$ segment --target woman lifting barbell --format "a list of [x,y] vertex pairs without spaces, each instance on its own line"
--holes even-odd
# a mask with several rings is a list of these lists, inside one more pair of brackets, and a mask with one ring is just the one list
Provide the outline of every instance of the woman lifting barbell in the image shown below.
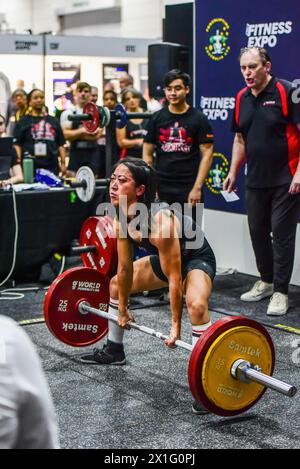
[[[199,224],[195,223],[192,218],[163,203],[154,203],[156,192],[156,172],[142,160],[128,157],[115,165],[109,187],[110,198],[117,215],[114,221],[114,227],[117,238],[118,260],[117,275],[110,280],[110,299],[109,312],[118,315],[118,324],[109,320],[109,330],[107,343],[102,350],[95,348],[92,354],[87,354],[81,357],[82,362],[91,364],[114,365],[122,365],[126,362],[123,344],[124,329],[130,327],[130,323],[134,319],[128,308],[129,295],[148,290],[153,290],[169,286],[170,302],[172,317],[172,323],[169,339],[165,341],[167,346],[173,347],[176,340],[180,338],[183,297],[185,291],[185,299],[192,327],[193,346],[202,333],[211,326],[208,309],[208,303],[216,270],[215,256],[205,237]],[[132,248],[135,243],[142,246],[148,251],[149,255],[132,262]],[[204,413],[195,401],[193,408],[194,413]],[[140,211],[145,206],[147,215]],[[138,210],[141,215],[137,217]]]

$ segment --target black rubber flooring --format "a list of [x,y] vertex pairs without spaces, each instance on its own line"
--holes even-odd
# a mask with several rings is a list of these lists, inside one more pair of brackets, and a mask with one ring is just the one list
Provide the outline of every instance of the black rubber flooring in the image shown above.
[[[60,443],[62,448],[93,448],[111,450],[162,449],[175,451],[184,450],[243,448],[275,449],[300,448],[300,427],[299,416],[300,392],[292,399],[269,390],[259,402],[247,412],[236,417],[226,418],[210,414],[203,416],[194,415],[191,411],[193,399],[189,389],[187,376],[188,352],[180,349],[168,350],[161,341],[134,331],[126,332],[125,345],[127,364],[122,367],[105,367],[81,364],[77,358],[89,348],[77,349],[64,345],[51,335],[45,323],[24,326],[36,345],[48,380],[55,405],[60,429]],[[266,317],[267,300],[256,304],[244,304],[237,298],[256,278],[237,274],[217,277],[210,305],[213,322],[228,313],[243,314],[272,326],[279,322]],[[291,287],[291,310],[280,322],[294,328],[294,333],[267,328],[274,342],[277,359],[274,375],[299,387],[300,356],[296,348],[300,343],[297,331],[300,327],[300,288]],[[134,315],[137,321],[168,334],[170,324],[170,313],[168,305],[158,302],[157,298],[140,296],[133,298]],[[42,317],[42,307],[45,291],[39,290],[35,292],[26,292],[22,300],[0,300],[0,312],[21,321]],[[190,326],[186,311],[184,311],[182,339],[191,343]]]

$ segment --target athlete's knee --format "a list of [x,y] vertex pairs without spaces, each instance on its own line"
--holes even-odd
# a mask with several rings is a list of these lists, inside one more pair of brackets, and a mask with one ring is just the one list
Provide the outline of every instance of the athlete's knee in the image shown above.
[[201,324],[202,322],[207,320],[208,312],[208,307],[207,302],[200,298],[195,298],[188,301],[187,302],[187,306],[191,323],[194,324]]
[[118,287],[117,276],[114,276],[110,281],[110,297],[114,299],[118,299]]

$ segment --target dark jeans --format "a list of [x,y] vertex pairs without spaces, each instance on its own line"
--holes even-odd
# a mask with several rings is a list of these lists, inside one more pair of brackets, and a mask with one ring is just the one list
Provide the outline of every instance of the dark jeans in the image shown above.
[[300,194],[292,195],[288,194],[289,185],[284,185],[273,188],[258,189],[246,188],[246,202],[248,214],[248,221],[251,239],[256,259],[256,264],[262,280],[269,283],[274,283],[274,291],[288,294],[288,287],[293,268],[295,251],[295,240],[297,223],[300,219]]

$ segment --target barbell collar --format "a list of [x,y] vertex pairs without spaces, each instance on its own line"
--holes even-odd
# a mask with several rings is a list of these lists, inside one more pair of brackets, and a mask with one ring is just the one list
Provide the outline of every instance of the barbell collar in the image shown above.
[[277,379],[265,374],[261,371],[259,371],[259,367],[251,363],[241,359],[239,359],[233,363],[231,370],[231,375],[236,379],[241,380],[246,383],[255,382],[260,384],[266,387],[274,390],[289,397],[293,397],[297,392],[297,388],[294,386]]
[[[79,303],[78,308],[79,312],[84,315],[91,313],[96,315],[107,319],[112,321],[117,324],[117,316],[102,310],[91,307],[87,302],[83,301]],[[142,325],[138,325],[138,324],[134,322],[130,322],[129,326],[131,328],[152,336],[165,341],[170,338],[169,337],[151,328]],[[176,340],[175,345],[191,352],[193,348],[192,345],[180,340]]]

